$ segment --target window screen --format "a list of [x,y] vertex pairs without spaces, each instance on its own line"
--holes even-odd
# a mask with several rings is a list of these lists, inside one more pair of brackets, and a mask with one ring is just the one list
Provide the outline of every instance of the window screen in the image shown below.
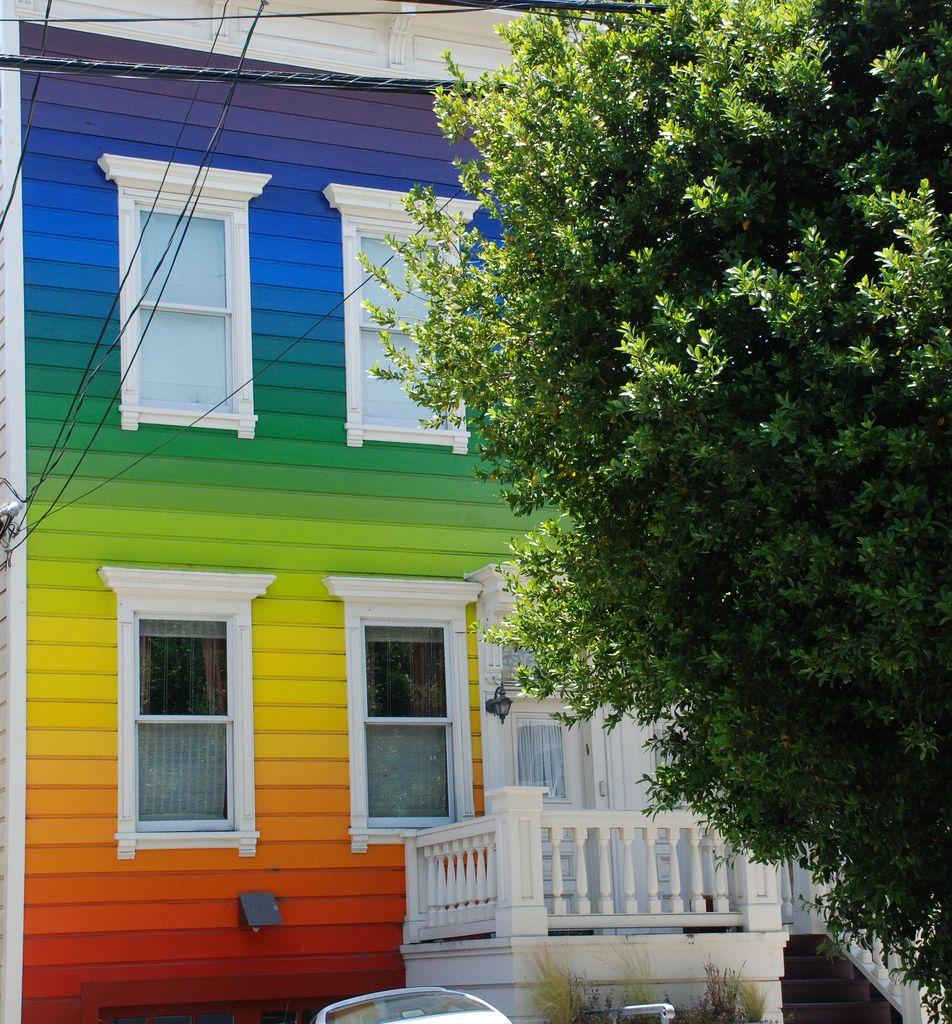
[[364,627],[366,658],[367,712],[366,735],[369,815],[373,819],[444,819],[450,816],[448,760],[450,729],[447,712],[446,643],[443,627],[370,625]]
[[189,822],[192,828],[225,823],[229,820],[228,767],[231,723],[229,719],[227,625],[223,621],[143,619],[139,621],[139,712],[136,730],[138,782],[138,817],[140,824]]

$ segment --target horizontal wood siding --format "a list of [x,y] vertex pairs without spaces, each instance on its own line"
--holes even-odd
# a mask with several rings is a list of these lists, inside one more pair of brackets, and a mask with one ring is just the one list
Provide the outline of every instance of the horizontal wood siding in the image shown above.
[[[399,946],[405,894],[402,846],[372,846],[365,855],[350,852],[343,609],[321,583],[327,573],[456,578],[503,557],[517,526],[491,487],[473,478],[474,458],[436,448],[369,443],[357,449],[345,446],[344,357],[340,313],[335,312],[254,385],[258,436],[249,442],[224,431],[193,429],[97,494],[51,517],[32,537],[29,562],[28,811],[24,1022],[79,1022],[83,987],[146,979],[229,978],[244,992],[249,980],[321,974],[325,999],[403,981]],[[131,861],[116,860],[117,731],[116,601],[96,575],[102,564],[276,573],[276,582],[253,606],[258,851],[244,860],[232,850],[142,851]],[[451,149],[441,140],[427,99],[411,96],[307,93],[240,87],[214,165],[273,174],[272,181],[250,207],[255,363],[260,366],[342,300],[340,222],[321,192],[332,180],[403,190],[422,180],[448,196],[457,189]],[[95,164],[104,151],[167,160],[195,85],[44,78],[40,87],[24,182],[27,266],[29,466],[36,480],[118,286],[116,190]],[[150,425],[121,432],[115,409],[65,497],[85,491],[170,435],[173,428]],[[118,386],[117,352],[91,386],[67,455],[41,491],[33,516],[57,492]],[[188,64],[196,55],[51,29],[52,51]],[[219,113],[223,89],[204,85],[176,161],[197,162]],[[284,926],[255,934],[237,927],[237,894],[269,890],[281,898]],[[470,666],[476,785],[481,786],[475,639],[470,641]]]

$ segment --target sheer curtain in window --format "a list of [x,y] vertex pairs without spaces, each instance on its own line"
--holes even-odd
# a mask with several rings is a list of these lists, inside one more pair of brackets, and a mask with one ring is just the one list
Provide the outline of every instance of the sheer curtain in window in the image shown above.
[[562,727],[558,722],[539,719],[525,719],[516,722],[518,779],[519,785],[548,787],[550,799],[565,799],[566,795],[563,741]]
[[143,619],[139,621],[139,711],[137,727],[138,815],[140,823],[177,822],[208,822],[207,827],[220,827],[229,821],[228,792],[228,714],[227,673],[227,627],[225,621]]

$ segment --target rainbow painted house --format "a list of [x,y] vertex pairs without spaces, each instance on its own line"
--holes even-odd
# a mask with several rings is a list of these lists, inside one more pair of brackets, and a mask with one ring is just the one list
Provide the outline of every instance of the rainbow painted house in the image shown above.
[[[795,921],[789,871],[721,859],[724,845],[687,814],[643,815],[646,756],[636,727],[566,729],[512,685],[514,654],[480,643],[472,624],[504,616],[511,602],[495,569],[519,526],[489,486],[474,480],[472,443],[464,429],[426,430],[400,387],[367,376],[382,354],[379,332],[363,311],[359,253],[383,257],[386,235],[412,230],[400,199],[418,181],[432,186],[465,219],[487,216],[463,195],[428,97],[412,80],[441,77],[446,47],[474,74],[507,56],[493,28],[505,12],[443,12],[393,0],[320,1],[336,18],[261,17],[250,43],[247,66],[397,77],[411,82],[391,92],[219,83],[2,71],[3,196],[11,201],[3,237],[3,475],[20,496],[37,489],[4,574],[3,669],[2,1024],[259,1024],[298,1021],[335,998],[406,984],[465,985],[520,1020],[532,1020],[533,956],[552,947],[592,983],[618,984],[633,953],[646,951],[660,991],[678,999],[697,989],[706,959],[740,967],[764,984],[769,1018],[779,1020],[786,925]],[[258,4],[194,0],[55,0],[45,33],[43,0],[3,0],[3,52],[169,66],[235,66]],[[485,703],[507,683],[513,707],[503,722]],[[266,15],[301,15],[321,4],[276,0]]]

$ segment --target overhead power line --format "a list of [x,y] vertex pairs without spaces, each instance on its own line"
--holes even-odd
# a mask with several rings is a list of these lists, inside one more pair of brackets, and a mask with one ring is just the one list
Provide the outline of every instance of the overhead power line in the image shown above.
[[[425,8],[438,7],[444,10],[399,10],[400,15],[428,15],[439,13],[512,11],[517,13],[534,12],[564,12],[614,14],[648,10],[659,11],[666,9],[667,4],[629,0],[415,0]],[[117,15],[100,17],[92,16],[64,17],[51,20],[50,24],[100,24],[197,23],[220,20],[220,16],[210,15],[135,16]],[[341,10],[326,9],[313,11],[287,12],[264,12],[260,20],[280,20],[285,19],[308,20],[345,17],[384,16],[395,12],[377,9]],[[8,18],[3,20],[37,24],[40,19],[20,18]],[[248,20],[248,14],[227,15],[225,20]]]
[[[76,461],[49,508],[36,522],[36,527],[55,509],[102,429],[140,350],[170,278],[201,196],[210,164],[221,138],[228,112],[238,84],[234,79],[224,102],[219,119],[199,164],[189,193],[171,233],[169,241],[157,263],[156,268],[143,290],[132,313],[121,327],[119,333],[87,381],[85,387],[101,369],[109,353],[116,347],[138,308],[143,301],[177,237],[178,243],[172,256],[166,274],[149,315],[114,394],[109,401],[90,439]],[[256,15],[246,36],[238,64],[240,71],[258,20]],[[267,0],[259,0],[258,16],[262,11]],[[75,407],[74,416],[78,418],[79,408]]]
[[12,68],[27,72],[50,73],[60,75],[89,75],[124,78],[153,79],[167,79],[183,81],[241,83],[384,92],[413,92],[428,93],[439,87],[454,85],[452,81],[446,80],[358,75],[327,71],[287,72],[283,71],[165,65],[13,54],[0,54],[0,68]]
[[[195,88],[182,120],[177,137],[173,145],[160,182],[144,221],[140,226],[138,237],[97,337],[93,345],[71,401],[49,452],[44,468],[30,491],[31,498],[56,468],[68,449],[68,445],[78,421],[79,412],[92,381],[108,356],[116,347],[131,319],[141,306],[145,293],[134,306],[125,324],[121,325],[118,335],[108,347],[102,361],[93,369],[94,362],[133,269],[147,231],[157,207],[170,171],[189,124],[190,117],[202,89],[200,82]],[[224,21],[220,20],[204,63],[209,65],[224,26]],[[162,261],[159,261],[145,289],[150,287],[159,270]],[[222,9],[226,14],[230,0],[226,0]],[[189,198],[198,180],[196,175]],[[171,244],[171,237],[163,260]],[[188,204],[187,200],[183,207],[183,213]],[[181,212],[176,227],[181,220]]]
[[[0,215],[0,234],[2,231],[18,190],[27,143],[31,133],[40,79],[37,77],[33,84],[29,101],[26,121],[17,162],[6,202]],[[52,0],[48,0],[43,21],[43,33],[40,46],[41,54],[45,54],[49,25],[49,18],[52,7]]]
[[[280,351],[251,374],[249,378],[241,383],[210,408],[204,411],[152,448],[138,456],[130,463],[117,472],[61,504],[57,504],[78,469],[78,462],[54,501],[35,523],[31,524],[15,544],[10,547],[8,557],[50,516],[75,504],[124,475],[148,458],[154,456],[218,409],[287,355],[298,345],[308,339],[319,326],[344,307],[348,300],[374,279],[372,275],[368,275],[331,307],[310,324],[305,331],[292,340]],[[442,212],[464,191],[461,186],[440,204],[438,211]],[[377,269],[385,269],[398,254],[395,250]],[[87,454],[91,446],[91,440],[79,461]],[[423,228],[417,228],[413,235],[418,235]]]

